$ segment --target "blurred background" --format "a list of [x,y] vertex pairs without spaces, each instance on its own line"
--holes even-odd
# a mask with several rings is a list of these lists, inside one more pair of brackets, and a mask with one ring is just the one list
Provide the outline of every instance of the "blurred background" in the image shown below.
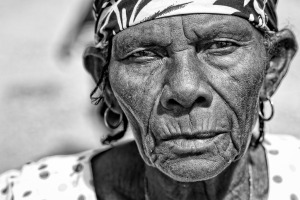
[[[47,155],[76,153],[80,151],[100,147],[101,134],[108,132],[102,124],[98,114],[98,109],[90,103],[89,94],[94,87],[94,83],[82,66],[81,57],[85,47],[93,42],[93,24],[90,12],[90,0],[51,0],[47,1],[33,0],[0,0],[0,173],[8,169],[17,168],[29,161],[38,159]],[[276,134],[289,134],[300,137],[300,56],[298,52],[284,81],[275,95],[272,99],[275,105],[275,118],[267,124],[267,131]],[[300,20],[299,16],[300,0],[292,0],[286,1],[280,0],[278,6],[279,28],[287,27],[293,30],[300,41]]]

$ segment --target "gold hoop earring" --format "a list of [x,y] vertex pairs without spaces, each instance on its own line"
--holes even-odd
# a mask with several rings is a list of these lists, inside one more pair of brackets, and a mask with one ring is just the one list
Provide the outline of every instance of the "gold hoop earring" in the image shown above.
[[[115,129],[119,127],[123,120],[123,114],[119,114],[114,112],[109,108],[107,108],[104,113],[104,123],[106,127],[111,129]],[[116,118],[117,116],[118,120],[114,122],[110,119],[112,119]]]

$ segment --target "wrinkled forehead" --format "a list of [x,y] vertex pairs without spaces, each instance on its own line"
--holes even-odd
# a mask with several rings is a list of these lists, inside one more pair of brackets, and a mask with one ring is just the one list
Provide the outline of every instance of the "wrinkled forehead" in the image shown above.
[[240,41],[248,41],[262,34],[254,28],[248,21],[235,16],[214,14],[189,14],[191,15],[186,15],[163,18],[153,20],[130,27],[119,33],[113,38],[114,49],[122,50],[131,49],[141,46],[145,47],[153,45],[157,45],[166,47],[179,40],[185,40],[184,43],[193,43],[201,41],[208,41],[217,37],[220,38],[229,38]]
[[237,16],[246,20],[257,29],[264,31],[277,31],[277,19],[275,9],[277,0],[162,0],[96,0],[94,4],[95,17],[96,19],[95,33],[96,47],[103,48],[108,45],[109,41],[118,33],[138,24],[161,18],[191,14],[220,14]]

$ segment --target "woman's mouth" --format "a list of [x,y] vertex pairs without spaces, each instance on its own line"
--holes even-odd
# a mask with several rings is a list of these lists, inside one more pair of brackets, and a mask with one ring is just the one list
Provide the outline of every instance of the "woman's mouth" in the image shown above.
[[206,151],[212,145],[214,145],[215,140],[218,140],[219,136],[221,136],[224,134],[230,134],[230,131],[207,131],[203,132],[199,132],[191,134],[173,134],[163,138],[160,141],[160,145],[162,145],[168,148],[174,153],[179,155],[183,155],[188,154],[188,155],[195,154],[200,154]]

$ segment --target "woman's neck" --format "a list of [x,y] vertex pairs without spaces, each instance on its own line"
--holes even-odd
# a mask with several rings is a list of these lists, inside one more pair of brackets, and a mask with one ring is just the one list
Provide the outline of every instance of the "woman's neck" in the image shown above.
[[183,200],[188,199],[192,199],[211,200],[220,199],[225,200],[238,199],[249,200],[251,190],[250,189],[251,179],[249,171],[248,158],[249,155],[247,154],[237,162],[233,163],[219,175],[211,179],[204,181],[188,183],[180,182],[174,180],[170,178],[155,168],[146,166],[145,179],[145,191],[146,195],[150,200],[155,199],[164,199],[166,200],[171,199],[173,200],[178,199]]
[[155,200],[182,199],[223,200],[241,199],[245,200],[249,199],[250,191],[250,183],[249,164],[251,165],[252,173],[252,200],[266,200],[268,192],[268,174],[265,153],[262,145],[255,149],[248,150],[248,153],[239,161],[232,164],[223,172],[214,178],[206,181],[191,183],[184,183],[175,181],[156,169],[146,165],[140,156],[136,145],[133,141],[127,144],[118,146],[108,151],[99,154],[92,159],[92,168],[94,180],[95,191],[99,199],[143,199],[147,194],[150,200],[155,199]]

